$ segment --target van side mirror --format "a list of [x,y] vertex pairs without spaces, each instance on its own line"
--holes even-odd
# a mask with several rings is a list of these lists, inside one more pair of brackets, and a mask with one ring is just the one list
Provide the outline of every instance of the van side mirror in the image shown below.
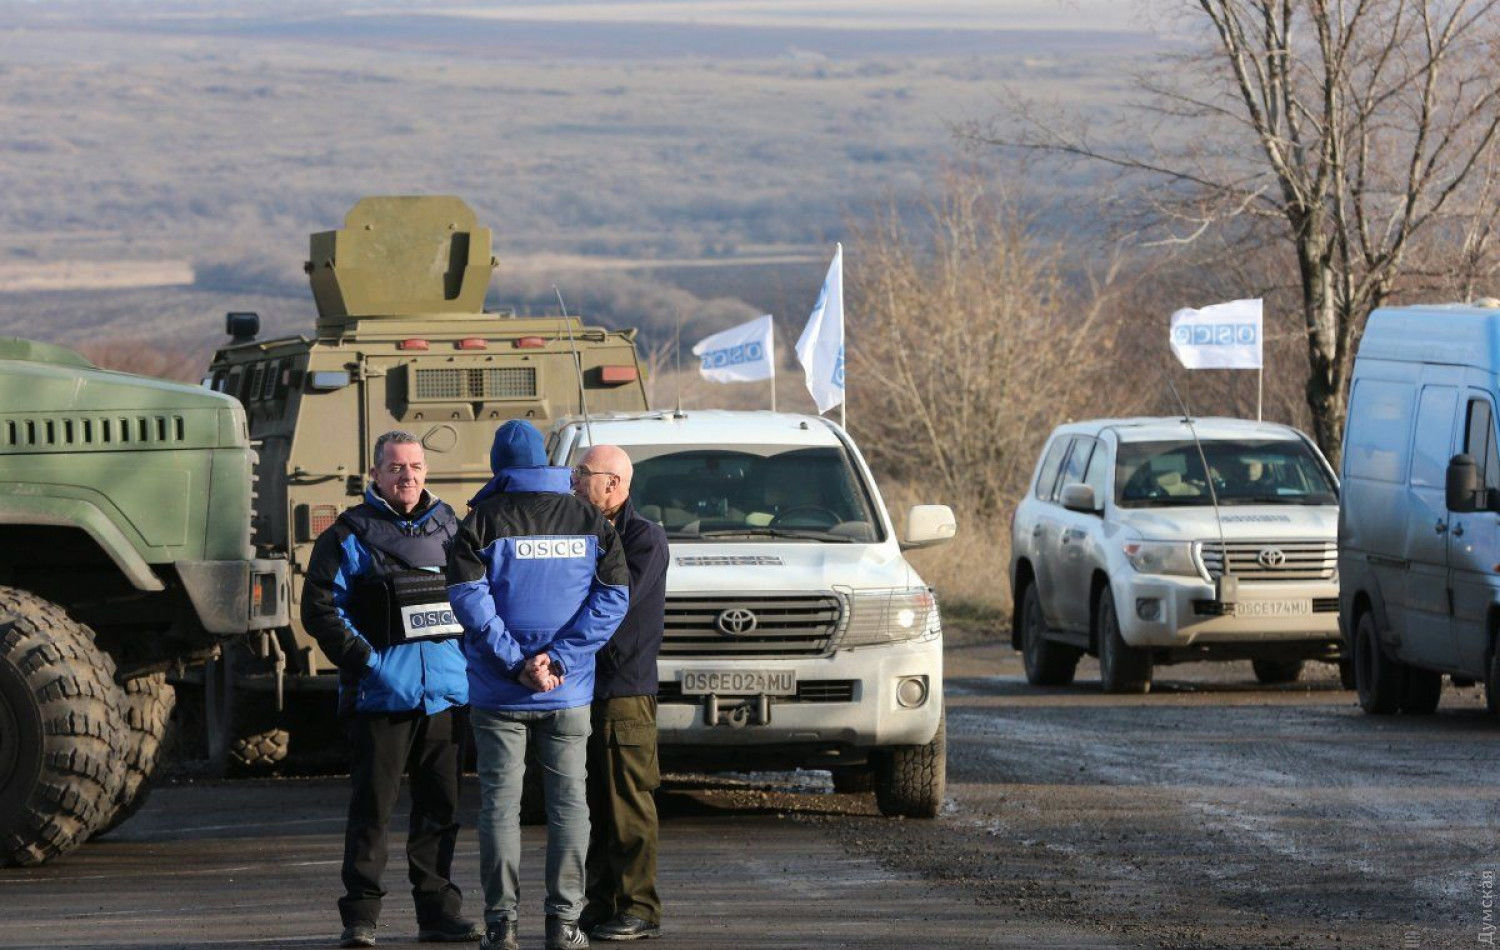
[[1446,507],[1453,512],[1466,513],[1476,511],[1479,490],[1477,465],[1472,457],[1466,454],[1460,454],[1453,457],[1449,462],[1446,473]]
[[1075,483],[1063,487],[1060,498],[1061,503],[1067,510],[1093,514],[1099,511],[1093,487],[1082,483]]
[[906,529],[900,546],[904,549],[923,547],[948,541],[956,535],[956,520],[951,507],[944,505],[915,505],[910,508],[906,521]]

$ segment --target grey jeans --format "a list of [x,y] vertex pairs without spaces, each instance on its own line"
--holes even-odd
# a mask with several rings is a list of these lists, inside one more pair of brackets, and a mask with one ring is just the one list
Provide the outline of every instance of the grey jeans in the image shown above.
[[591,730],[589,705],[546,711],[488,711],[472,708],[472,724],[476,745],[481,801],[477,824],[486,924],[519,918],[520,810],[528,738],[534,745],[536,766],[542,769],[547,818],[546,887],[545,914],[576,922],[584,906],[585,859],[590,835],[586,790],[587,741]]

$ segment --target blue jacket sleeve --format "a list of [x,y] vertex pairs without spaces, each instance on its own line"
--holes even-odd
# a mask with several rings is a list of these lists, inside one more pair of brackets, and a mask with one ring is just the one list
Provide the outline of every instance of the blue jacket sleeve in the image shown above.
[[449,598],[456,617],[465,629],[463,640],[465,653],[471,656],[485,656],[497,659],[513,675],[518,674],[525,661],[525,656],[498,614],[488,578],[487,565],[482,553],[485,543],[478,533],[484,529],[472,511],[462,524],[450,550],[447,572]]
[[354,536],[338,528],[330,528],[321,535],[315,543],[302,593],[301,610],[304,626],[314,637],[330,660],[347,675],[356,676],[365,668],[374,666],[378,661],[377,653],[355,627],[348,612],[350,580],[369,569],[369,555]]
[[589,592],[577,614],[559,633],[548,649],[548,653],[559,665],[564,675],[581,661],[597,652],[609,639],[624,617],[629,605],[629,572],[626,558],[618,536],[611,525],[600,516],[596,529],[599,554]]

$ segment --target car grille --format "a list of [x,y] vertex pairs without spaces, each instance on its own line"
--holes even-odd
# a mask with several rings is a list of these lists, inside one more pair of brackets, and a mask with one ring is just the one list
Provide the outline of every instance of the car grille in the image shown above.
[[[842,603],[835,595],[767,594],[746,595],[724,594],[705,594],[688,596],[669,596],[666,603],[665,626],[661,655],[687,657],[816,656],[826,654],[842,614]],[[755,618],[753,629],[735,633],[722,631],[717,622],[724,610],[748,610]]]
[[1281,540],[1269,541],[1232,542],[1225,544],[1215,541],[1203,541],[1201,547],[1201,557],[1210,577],[1218,577],[1223,571],[1224,554],[1227,550],[1230,573],[1245,581],[1333,580],[1337,563],[1336,541]]
[[[771,699],[776,703],[845,703],[854,701],[855,691],[855,680],[817,680],[798,682],[796,696],[776,696]],[[673,681],[658,683],[658,703],[663,704],[699,704],[704,698],[700,696],[683,696],[680,682]]]

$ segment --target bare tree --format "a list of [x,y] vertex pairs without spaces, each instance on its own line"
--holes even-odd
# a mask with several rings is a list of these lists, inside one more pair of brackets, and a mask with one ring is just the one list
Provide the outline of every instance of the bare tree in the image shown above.
[[1274,239],[1294,258],[1308,357],[1306,397],[1317,442],[1334,459],[1340,451],[1349,377],[1359,336],[1369,312],[1406,290],[1438,288],[1470,293],[1494,272],[1496,202],[1496,140],[1500,125],[1500,0],[1171,0],[1191,35],[1201,40],[1195,51],[1139,79],[1157,136],[1140,134],[1140,116],[1131,145],[1098,144],[1087,127],[1070,129],[1029,109],[1018,109],[1019,130],[969,130],[980,141],[1102,162],[1159,180],[1149,198],[1167,243],[1192,243],[1211,230],[1227,231],[1237,240]]
[[1043,439],[1053,426],[1073,415],[1131,405],[1130,383],[1106,370],[1114,356],[1117,320],[1106,318],[1108,295],[1065,278],[1061,251],[1039,243],[1016,214],[974,179],[955,177],[928,207],[924,221],[892,213],[870,225],[856,226],[851,239],[849,295],[851,377],[867,381],[851,388],[850,422],[877,471],[972,512],[996,516],[1022,492]]

